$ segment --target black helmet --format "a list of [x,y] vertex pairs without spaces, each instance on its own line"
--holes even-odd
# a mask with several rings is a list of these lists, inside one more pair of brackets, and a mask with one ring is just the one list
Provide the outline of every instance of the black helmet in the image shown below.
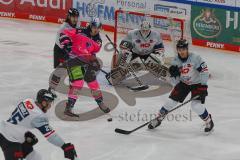
[[68,11],[68,14],[66,15],[71,16],[77,16],[78,18],[79,14],[79,11],[78,10],[74,8],[70,8]]
[[177,43],[176,47],[179,48],[188,48],[188,41],[185,39],[181,39],[177,41]]
[[101,23],[99,18],[94,18],[90,23],[89,25],[90,27],[95,26],[93,27],[101,28],[102,27],[102,23]]
[[50,91],[45,89],[42,89],[38,91],[36,99],[37,102],[40,103],[43,101],[51,102],[54,101],[54,100],[56,97],[57,96]]

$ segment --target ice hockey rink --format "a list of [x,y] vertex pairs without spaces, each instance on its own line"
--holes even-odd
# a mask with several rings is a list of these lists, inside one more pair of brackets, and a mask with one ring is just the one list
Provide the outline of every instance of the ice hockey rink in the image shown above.
[[[144,128],[135,132],[130,135],[121,135],[114,132],[114,128],[132,129],[145,122],[142,118],[121,118],[126,114],[131,115],[156,113],[166,100],[168,96],[169,92],[159,96],[136,99],[136,105],[130,106],[123,101],[118,95],[113,87],[109,86],[102,73],[99,74],[98,79],[100,81],[102,90],[109,92],[118,97],[119,104],[111,113],[114,117],[112,122],[108,122],[106,116],[87,121],[69,122],[63,121],[57,118],[53,106],[48,114],[50,118],[50,123],[60,136],[67,142],[72,142],[75,146],[80,160],[174,160],[178,159],[191,160],[239,160],[240,154],[240,140],[239,136],[240,130],[240,108],[239,104],[240,90],[240,55],[233,52],[224,52],[219,50],[200,47],[192,46],[191,51],[202,56],[206,61],[209,67],[211,74],[211,78],[208,83],[209,87],[209,95],[207,98],[206,105],[213,118],[215,125],[214,131],[209,135],[203,134],[203,123],[195,113],[191,112],[189,104],[174,112],[174,114],[185,115],[185,119],[175,120],[170,117],[164,121],[160,127],[153,131],[150,131]],[[0,19],[0,103],[1,107],[0,120],[4,120],[8,119],[16,104],[23,99],[28,98],[34,98],[39,89],[48,87],[48,79],[53,70],[52,65],[52,51],[55,41],[56,32],[59,26],[54,24],[43,23],[19,20]],[[44,137],[36,130],[33,131],[39,139],[39,143],[35,146],[35,150],[42,155],[43,160],[64,160],[62,150],[48,143]],[[88,97],[80,96],[77,105],[76,110],[81,113],[91,110],[96,106],[92,99]],[[102,51],[98,56],[103,62],[103,69],[110,70],[112,52],[106,52]],[[172,52],[172,47],[169,43],[165,43],[166,52]],[[61,100],[66,99],[66,95],[60,94],[55,104]],[[0,160],[4,160],[2,152],[0,153]],[[105,44],[107,42],[106,37],[102,35]],[[107,33],[113,37],[112,33]]]

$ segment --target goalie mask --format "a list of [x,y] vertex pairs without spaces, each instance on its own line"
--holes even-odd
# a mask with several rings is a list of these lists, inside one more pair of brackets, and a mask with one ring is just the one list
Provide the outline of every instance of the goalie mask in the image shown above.
[[146,21],[143,21],[141,25],[140,31],[143,37],[146,38],[149,34],[151,31],[151,26],[150,22]]

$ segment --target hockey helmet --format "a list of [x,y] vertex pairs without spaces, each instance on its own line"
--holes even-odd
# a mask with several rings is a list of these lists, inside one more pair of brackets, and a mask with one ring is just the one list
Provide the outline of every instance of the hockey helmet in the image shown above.
[[176,47],[179,48],[188,48],[188,44],[189,45],[187,40],[185,39],[181,39],[177,41]]
[[44,101],[51,102],[53,102],[56,97],[57,96],[50,91],[45,89],[42,89],[38,91],[36,99],[37,102],[40,103]]
[[79,17],[79,11],[78,10],[74,8],[70,8],[68,11],[67,17],[68,16],[74,16]]
[[101,28],[102,26],[102,24],[99,18],[95,18],[90,22],[89,26],[92,27]]

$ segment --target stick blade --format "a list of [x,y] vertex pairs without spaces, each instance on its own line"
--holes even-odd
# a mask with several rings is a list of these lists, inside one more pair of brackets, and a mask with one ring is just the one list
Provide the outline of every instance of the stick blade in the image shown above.
[[131,133],[131,131],[124,130],[117,128],[115,130],[116,133],[127,135]]
[[129,88],[131,90],[136,92],[139,91],[145,90],[149,88],[149,86],[148,85],[145,85],[141,86],[133,87],[127,86],[127,88]]

